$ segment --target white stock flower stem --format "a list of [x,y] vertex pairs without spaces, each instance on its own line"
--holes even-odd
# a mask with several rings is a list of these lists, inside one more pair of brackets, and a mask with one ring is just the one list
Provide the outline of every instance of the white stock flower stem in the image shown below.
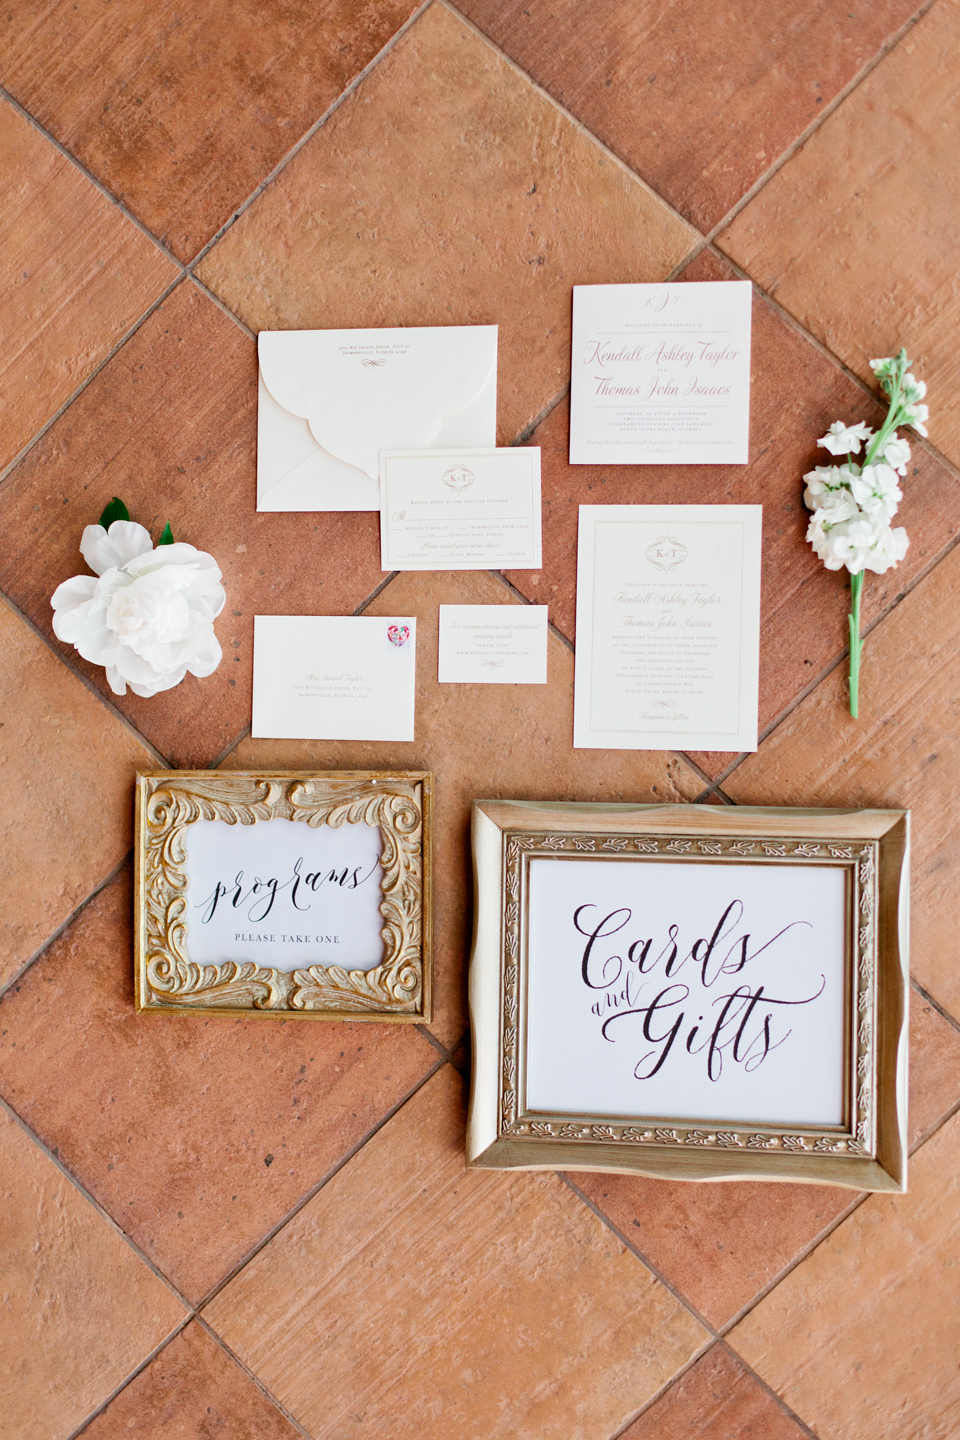
[[862,586],[865,572],[861,571],[850,575],[851,601],[851,612],[848,617],[850,641],[849,684],[849,703],[850,713],[853,718],[858,718],[859,676],[862,643],[860,635],[860,613]]
[[[850,657],[849,662],[849,710],[852,718],[858,718],[860,664],[862,647],[861,632],[861,599],[865,570],[850,574],[851,610],[848,616]],[[891,380],[890,402],[887,414],[880,428],[869,443],[864,458],[863,470],[867,468],[878,454],[882,455],[884,445],[901,420],[903,375],[907,361],[905,351],[901,350]]]

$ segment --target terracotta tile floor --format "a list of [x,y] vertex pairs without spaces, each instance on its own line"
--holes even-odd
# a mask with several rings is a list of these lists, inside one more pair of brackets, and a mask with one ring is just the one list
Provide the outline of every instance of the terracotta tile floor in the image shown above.
[[[0,221],[0,524],[0,743],[6,798],[0,822],[8,881],[0,962],[0,1384],[2,1440],[280,1440],[390,1436],[435,1440],[801,1440],[951,1440],[960,1433],[960,1313],[954,1276],[960,1216],[960,842],[960,495],[956,343],[960,0],[713,0],[463,0],[323,0],[206,0],[185,10],[133,0],[11,0],[0,17],[0,154],[8,187]],[[670,1184],[616,1176],[467,1173],[462,1166],[469,801],[477,796],[910,806],[915,814],[910,1194],[870,1198],[826,1187]],[[438,776],[437,1008],[430,1028],[137,1017],[132,1013],[130,867],[132,772],[158,766],[429,766]],[[375,516],[255,514],[256,332],[260,327],[499,323],[499,439],[543,447],[545,560],[539,573],[400,575],[381,586]],[[762,746],[755,756],[579,751],[570,748],[576,508],[601,501],[763,502]],[[568,467],[566,463],[570,290],[573,282],[745,277],[755,283],[751,462],[745,467]],[[81,566],[79,534],[116,492],[142,520],[215,552],[228,590],[220,670],[150,701],[114,698],[99,672],[51,636],[49,594]],[[931,441],[915,446],[902,514],[913,544],[902,567],[867,582],[862,720],[844,712],[844,588],[805,547],[799,479],[832,418],[873,418],[866,361],[903,341],[931,386]],[[421,628],[416,741],[394,745],[250,741],[252,615],[350,612],[417,613]],[[550,684],[544,689],[439,686],[434,679],[439,602],[550,605]]]

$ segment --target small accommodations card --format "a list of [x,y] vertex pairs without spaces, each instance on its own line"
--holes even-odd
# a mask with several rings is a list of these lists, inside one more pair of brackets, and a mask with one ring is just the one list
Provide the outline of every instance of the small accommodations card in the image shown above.
[[540,568],[541,562],[540,448],[510,447],[489,449],[382,451],[380,458],[382,570],[447,570]]
[[757,750],[761,539],[762,506],[676,506],[608,505],[579,507],[574,727],[574,747],[597,748],[750,751]]
[[547,684],[547,606],[510,605],[440,605],[438,682],[445,683]]
[[414,740],[415,655],[416,621],[414,617],[256,616],[254,625],[253,736],[257,738],[404,741]]
[[744,464],[748,458],[751,318],[751,284],[745,282],[722,282],[574,286],[569,459],[571,464]]
[[259,511],[335,511],[378,510],[378,454],[381,449],[455,446],[478,447],[496,444],[497,326],[452,326],[349,330],[263,331],[258,338],[259,370],[257,487]]

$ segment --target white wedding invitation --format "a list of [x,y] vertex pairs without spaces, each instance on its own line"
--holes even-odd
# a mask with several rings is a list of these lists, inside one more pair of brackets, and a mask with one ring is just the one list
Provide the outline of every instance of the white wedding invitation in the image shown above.
[[354,330],[262,331],[258,338],[259,376],[257,486],[259,511],[370,511],[379,509],[378,458],[380,449],[496,445],[497,326],[452,326]]
[[748,462],[752,284],[748,282],[730,282],[574,286],[569,457],[571,464],[719,464]]
[[440,683],[547,684],[548,606],[509,605],[439,605],[439,655],[438,678]]
[[416,619],[412,617],[255,616],[252,737],[343,740],[413,741],[414,729]]
[[540,449],[535,447],[504,448],[385,450],[380,455],[381,556],[383,570],[448,570],[541,568],[541,537]]
[[608,505],[579,507],[574,726],[574,747],[597,748],[751,751],[757,750],[762,506],[717,505],[683,506]]

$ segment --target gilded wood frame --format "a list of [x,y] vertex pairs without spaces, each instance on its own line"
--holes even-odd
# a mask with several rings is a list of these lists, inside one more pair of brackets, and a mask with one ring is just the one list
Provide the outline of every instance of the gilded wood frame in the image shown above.
[[[318,1020],[424,1022],[431,1017],[431,847],[433,776],[427,772],[299,772],[163,771],[137,774],[135,860],[135,999],[137,1012],[219,1015],[267,1015]],[[379,826],[383,843],[381,858],[384,960],[370,971],[315,965],[289,972],[258,966],[251,961],[204,965],[191,961],[187,918],[184,834],[190,824],[202,818],[246,825],[281,817],[313,826],[362,822]]]
[[[476,904],[469,990],[473,1046],[473,1069],[467,1139],[467,1164],[495,1168],[609,1171],[694,1180],[783,1180],[895,1191],[906,1189],[906,1093],[908,964],[909,812],[898,810],[842,810],[680,805],[646,806],[477,800],[472,823]],[[771,865],[839,865],[847,871],[845,1054],[846,1121],[839,1127],[716,1124],[706,1117],[666,1118],[654,1116],[534,1113],[525,1106],[527,879],[530,857],[575,855],[661,863],[675,857],[710,865],[732,860]]]

